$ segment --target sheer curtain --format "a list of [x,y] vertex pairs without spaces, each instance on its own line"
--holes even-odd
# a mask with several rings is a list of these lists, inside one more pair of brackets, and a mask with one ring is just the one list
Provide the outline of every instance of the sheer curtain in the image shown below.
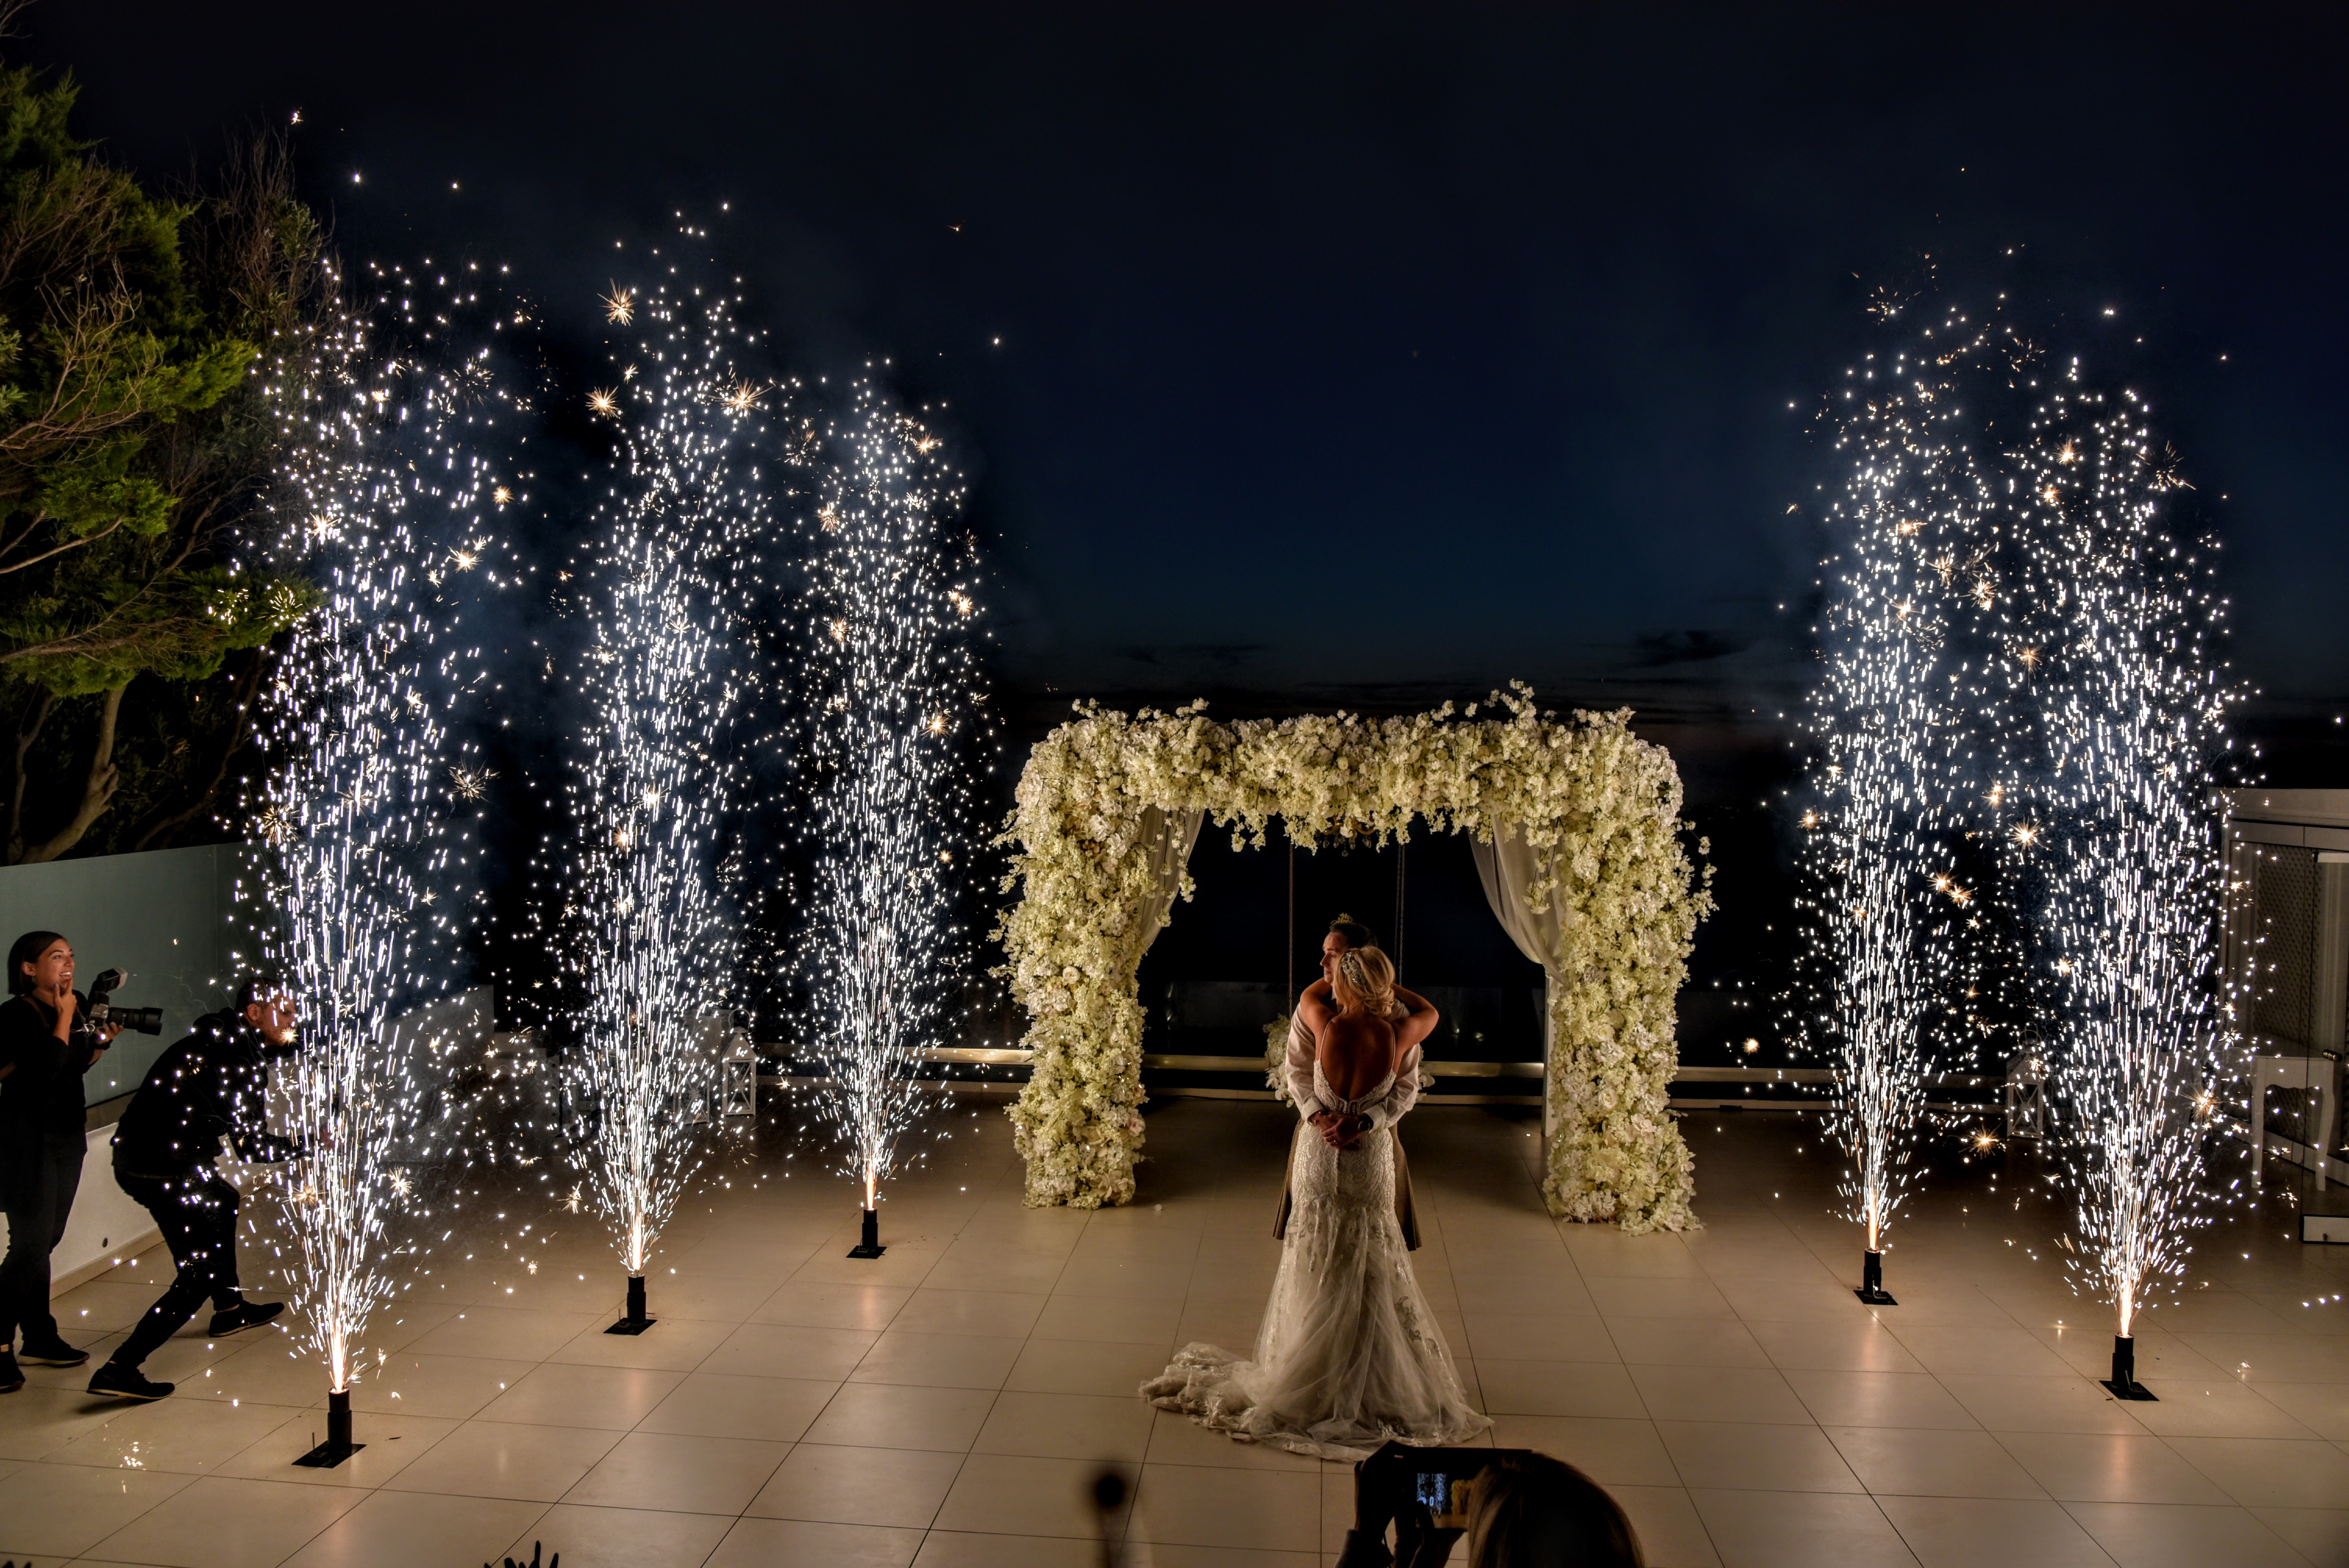
[[1483,890],[1496,918],[1523,954],[1542,965],[1546,978],[1542,1022],[1542,1057],[1545,1067],[1542,1092],[1545,1150],[1553,1129],[1553,1111],[1547,1074],[1555,1069],[1556,1060],[1552,1008],[1558,982],[1557,965],[1564,931],[1574,918],[1559,892],[1553,890],[1547,909],[1537,913],[1530,907],[1531,888],[1550,869],[1540,862],[1519,832],[1500,824],[1491,843],[1471,841]]
[[1128,927],[1130,948],[1127,961],[1129,973],[1138,965],[1162,928],[1180,888],[1185,870],[1204,821],[1204,810],[1193,810],[1172,819],[1164,810],[1154,805],[1143,809],[1137,841],[1147,847],[1153,885],[1133,910]]

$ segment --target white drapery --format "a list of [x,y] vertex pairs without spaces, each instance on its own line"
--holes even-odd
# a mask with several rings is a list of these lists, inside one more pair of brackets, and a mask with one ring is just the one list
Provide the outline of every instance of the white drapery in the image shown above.
[[1172,820],[1162,807],[1147,806],[1142,815],[1138,841],[1147,848],[1152,885],[1133,911],[1128,927],[1130,945],[1128,972],[1137,965],[1164,924],[1182,883],[1184,873],[1204,821],[1205,810],[1193,810]]
[[1559,976],[1557,968],[1564,930],[1576,917],[1554,885],[1546,909],[1537,912],[1531,906],[1532,888],[1554,869],[1539,861],[1520,832],[1505,824],[1495,827],[1492,843],[1471,841],[1482,887],[1495,915],[1522,954],[1543,966],[1546,980],[1542,1015],[1542,1057],[1545,1068],[1542,1088],[1544,1142],[1546,1149],[1553,1130],[1553,1104],[1548,1076],[1557,1070],[1553,1009]]

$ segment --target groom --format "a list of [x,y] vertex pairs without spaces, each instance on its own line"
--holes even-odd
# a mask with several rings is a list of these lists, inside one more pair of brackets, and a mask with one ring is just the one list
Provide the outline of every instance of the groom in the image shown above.
[[[1402,1050],[1393,1088],[1383,1101],[1368,1112],[1350,1116],[1319,1109],[1315,1097],[1313,1074],[1318,1045],[1293,1000],[1284,1075],[1297,1104],[1332,1148],[1354,1148],[1363,1137],[1385,1131],[1395,1138],[1396,1213],[1409,1250],[1418,1250],[1420,1241],[1407,1167],[1395,1123],[1417,1102],[1423,1054],[1416,1042]],[[1332,921],[1322,944],[1321,966],[1325,979],[1334,983],[1340,957],[1349,950],[1377,946],[1375,936],[1366,926],[1343,914]],[[1422,1038],[1435,1022],[1435,1009],[1423,998],[1397,985],[1398,1026],[1424,1014],[1427,1028],[1421,1031]],[[1291,1171],[1286,1178],[1273,1233],[1283,1240],[1291,1207],[1294,1142],[1290,1146]]]

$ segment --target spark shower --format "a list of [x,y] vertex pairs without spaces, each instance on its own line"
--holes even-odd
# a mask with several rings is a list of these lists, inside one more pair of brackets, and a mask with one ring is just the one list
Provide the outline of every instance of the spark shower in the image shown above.
[[[837,416],[801,417],[788,404],[808,389],[752,379],[740,366],[760,352],[732,295],[672,284],[641,292],[616,285],[603,304],[613,325],[636,328],[616,385],[589,394],[590,414],[624,422],[621,476],[596,508],[581,595],[594,634],[576,680],[591,717],[573,813],[581,827],[569,882],[587,1012],[571,1083],[574,1143],[584,1154],[583,1192],[611,1228],[629,1278],[627,1307],[612,1332],[640,1333],[651,1324],[643,1281],[653,1246],[699,1168],[719,1098],[717,1046],[746,991],[739,973],[749,882],[788,886],[775,855],[752,844],[756,824],[802,818],[812,882],[792,975],[813,997],[793,1043],[823,1068],[808,1091],[863,1193],[862,1253],[877,1256],[877,1193],[918,1104],[917,1068],[935,1037],[961,934],[955,909],[968,858],[969,800],[958,757],[982,722],[967,623],[975,614],[973,540],[951,529],[962,491],[936,436],[866,379],[853,384]],[[787,799],[762,799],[752,776],[772,762],[792,780]]]
[[497,479],[481,454],[512,404],[493,392],[488,345],[456,348],[447,324],[467,294],[465,284],[381,273],[375,325],[349,315],[336,319],[301,360],[267,367],[291,455],[280,505],[285,552],[311,575],[317,603],[299,619],[267,698],[264,731],[277,762],[256,828],[274,851],[264,879],[274,920],[263,923],[263,949],[296,998],[301,1047],[285,1077],[289,1129],[302,1153],[275,1171],[293,1254],[287,1273],[308,1347],[325,1362],[329,1389],[328,1439],[303,1462],[331,1466],[355,1450],[349,1401],[372,1315],[414,1281],[395,1279],[392,1263],[429,1244],[415,1225],[460,1194],[424,1176],[462,1166],[465,1108],[449,1096],[448,1038],[398,1026],[402,1015],[447,990],[453,941],[466,929],[468,882],[479,850],[465,821],[473,750],[451,737],[450,715],[482,681],[481,651],[461,643],[466,574],[502,586],[488,561]]
[[662,287],[639,295],[617,286],[604,303],[611,324],[642,330],[626,347],[631,361],[620,387],[590,394],[591,411],[625,423],[616,482],[595,508],[580,597],[593,634],[578,678],[589,718],[573,808],[581,830],[567,909],[585,934],[578,957],[587,984],[584,1039],[572,1057],[573,1118],[585,1167],[584,1191],[611,1231],[628,1278],[626,1310],[610,1332],[640,1333],[650,1325],[644,1278],[651,1250],[699,1165],[704,1146],[696,1125],[711,1118],[719,1094],[717,1046],[730,1023],[740,924],[722,887],[726,841],[740,774],[735,718],[761,673],[740,625],[771,548],[772,511],[758,454],[778,392],[747,379],[735,358],[757,340],[739,325],[730,295],[678,298]]
[[[2075,1233],[2074,1282],[2116,1306],[2115,1392],[2137,1398],[2130,1335],[2148,1288],[2178,1277],[2202,1208],[2206,1089],[2219,1069],[2230,1026],[2209,986],[2223,882],[2211,792],[2229,748],[2222,720],[2232,697],[2215,652],[2224,606],[2209,588],[2216,546],[2173,538],[2162,515],[2186,486],[2136,391],[2101,388],[2015,323],[2002,298],[1982,321],[1949,307],[1850,371],[1833,413],[1852,471],[1826,516],[1836,541],[1824,583],[1823,676],[1812,695],[1807,858],[1813,872],[1804,1033],[1835,1057],[1841,1098],[1832,1121],[1850,1160],[1844,1190],[1868,1236],[1862,1298],[1881,1300],[1880,1237],[1902,1196],[1930,1069],[1956,1070],[2001,1038],[2015,1057],[2047,1053]],[[1910,314],[1907,302],[1882,300],[1888,322]]]
[[821,1102],[863,1201],[860,1242],[852,1255],[878,1256],[879,1192],[918,1103],[918,1069],[944,1012],[959,933],[954,892],[970,861],[968,786],[957,755],[985,726],[967,623],[976,614],[974,541],[949,529],[963,500],[960,478],[938,457],[942,440],[867,382],[858,383],[848,412],[830,428],[831,456],[818,490],[808,665],[813,768],[814,930],[810,958],[814,1006],[811,1026],[828,1079]]

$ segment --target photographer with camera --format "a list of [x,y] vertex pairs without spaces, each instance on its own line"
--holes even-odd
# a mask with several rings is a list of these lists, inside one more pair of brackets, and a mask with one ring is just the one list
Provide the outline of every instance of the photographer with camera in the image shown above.
[[20,935],[9,953],[10,1001],[0,1006],[0,1198],[10,1227],[5,1262],[0,1262],[0,1393],[24,1386],[15,1349],[16,1331],[24,1331],[23,1359],[35,1365],[69,1367],[84,1363],[88,1354],[63,1342],[49,1306],[50,1255],[64,1234],[79,1181],[87,1144],[82,1079],[113,1038],[113,1026],[93,1026],[82,996],[72,988],[76,962],[68,941],[56,932],[36,931]]
[[1469,1568],[1643,1568],[1644,1555],[1636,1532],[1617,1501],[1581,1471],[1550,1456],[1528,1449],[1415,1448],[1391,1441],[1356,1466],[1356,1522],[1346,1539],[1336,1568],[1440,1568],[1465,1535]]
[[246,1161],[277,1161],[303,1152],[293,1141],[265,1130],[268,1062],[294,1053],[296,1016],[293,1001],[274,980],[255,975],[242,983],[235,1008],[203,1016],[188,1036],[167,1049],[146,1076],[118,1127],[112,1148],[117,1184],[153,1215],[172,1256],[177,1276],[88,1384],[90,1393],[142,1400],[165,1398],[175,1386],[146,1378],[140,1369],[144,1359],[187,1323],[208,1295],[214,1309],[207,1335],[217,1338],[266,1323],[283,1311],[284,1303],[247,1303],[239,1289],[235,1251],[239,1192],[213,1167],[225,1136]]

